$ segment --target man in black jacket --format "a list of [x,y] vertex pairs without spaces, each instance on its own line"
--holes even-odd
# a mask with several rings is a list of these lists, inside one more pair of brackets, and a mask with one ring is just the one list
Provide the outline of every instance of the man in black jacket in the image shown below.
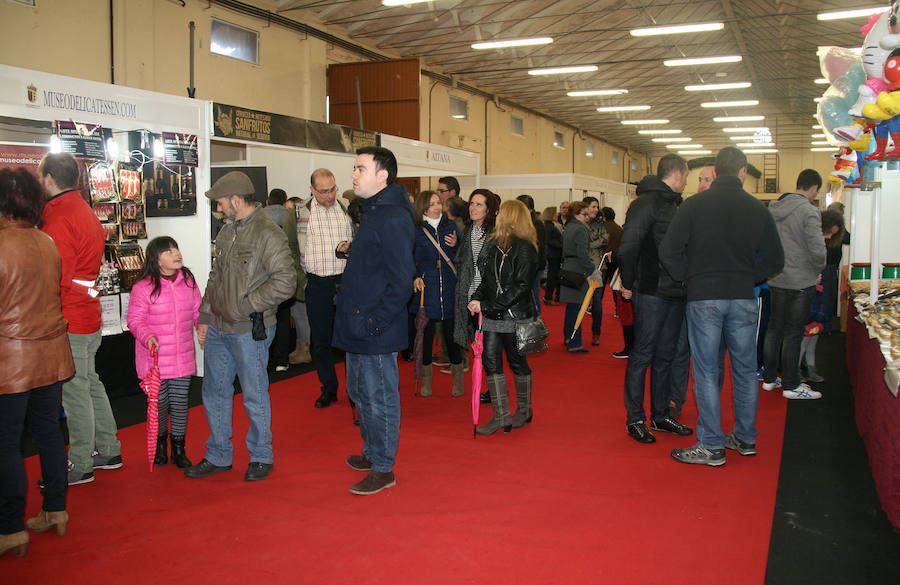
[[538,261],[537,274],[534,281],[532,296],[536,315],[540,315],[541,311],[540,294],[540,285],[541,273],[545,268],[547,263],[546,250],[546,234],[543,222],[539,218],[535,211],[533,198],[529,195],[523,194],[516,198],[528,208],[536,232],[538,251]]
[[645,423],[644,392],[647,367],[651,367],[651,407],[650,428],[683,436],[691,434],[693,430],[668,416],[668,406],[671,389],[672,362],[684,313],[684,290],[681,282],[672,278],[659,262],[658,248],[674,215],[689,172],[685,158],[670,153],[660,160],[656,175],[647,175],[637,186],[638,197],[628,209],[617,256],[622,279],[621,293],[624,299],[631,298],[634,306],[634,343],[625,375],[625,398],[628,434],[641,443],[652,443],[656,440]]
[[[697,433],[698,443],[690,448],[672,450],[672,456],[679,462],[717,466],[725,464],[725,448],[735,450],[742,455],[755,455],[757,431],[755,425],[759,388],[756,378],[756,344],[757,306],[753,286],[783,268],[784,255],[774,220],[762,203],[741,188],[747,167],[746,155],[736,148],[727,146],[719,152],[716,161],[716,179],[708,190],[684,201],[658,250],[662,264],[674,278],[685,282],[687,295],[687,319],[695,382],[694,391],[698,409]],[[723,332],[731,362],[735,425],[733,432],[725,437],[721,427],[720,389],[718,385],[718,354]]]

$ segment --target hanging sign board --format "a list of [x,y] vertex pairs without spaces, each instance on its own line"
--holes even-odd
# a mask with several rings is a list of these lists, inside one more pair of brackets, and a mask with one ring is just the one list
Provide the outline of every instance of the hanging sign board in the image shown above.
[[336,125],[222,104],[213,103],[214,136],[235,139],[341,153],[353,153],[360,147],[378,145],[379,135],[373,132]]
[[56,128],[56,134],[59,139],[62,152],[72,154],[75,158],[97,160],[107,160],[106,151],[102,128],[100,125],[95,125],[59,120],[55,122]]
[[164,162],[168,165],[198,167],[197,135],[193,135],[168,132],[162,132],[162,137],[164,149]]

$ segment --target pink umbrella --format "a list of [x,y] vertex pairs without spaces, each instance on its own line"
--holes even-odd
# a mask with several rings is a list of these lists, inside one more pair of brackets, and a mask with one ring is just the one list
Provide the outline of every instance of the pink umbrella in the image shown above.
[[472,377],[472,406],[473,428],[473,439],[477,437],[476,431],[479,417],[480,403],[480,397],[483,373],[482,358],[484,347],[482,327],[482,314],[478,313],[478,328],[474,335],[474,339],[471,346],[473,353],[473,359],[471,367]]
[[155,362],[144,378],[140,381],[140,387],[147,396],[148,401],[147,412],[147,448],[150,470],[152,472],[156,448],[159,422],[158,417],[158,399],[161,381],[158,365],[158,346],[151,353]]

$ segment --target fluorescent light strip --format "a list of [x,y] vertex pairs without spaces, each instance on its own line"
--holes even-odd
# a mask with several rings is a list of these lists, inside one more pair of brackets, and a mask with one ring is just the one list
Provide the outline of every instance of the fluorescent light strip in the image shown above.
[[630,30],[630,34],[636,37],[687,33],[698,32],[704,32],[722,30],[725,24],[721,22],[712,22],[708,23],[702,23],[686,25],[664,26],[649,27]]
[[827,135],[823,133],[814,133],[816,134],[811,134],[811,137],[814,138],[827,138]]
[[688,155],[707,154],[711,154],[713,150],[704,150],[700,149],[702,150],[693,150],[681,151],[677,151],[677,154],[681,155],[690,154]]
[[770,132],[769,127],[730,127],[728,128],[722,128],[723,132],[728,133],[755,132]]
[[668,144],[665,148],[674,149],[698,149],[704,146],[701,144]]
[[608,90],[593,90],[573,91],[567,92],[567,96],[572,97],[579,97],[602,96],[619,95],[628,93],[628,89],[610,89]]
[[674,134],[678,134],[682,133],[682,129],[653,129],[649,130],[639,130],[638,133],[644,135]]
[[822,146],[831,145],[830,141],[825,140],[822,140],[818,141],[811,141],[810,145],[817,146]]
[[684,58],[665,60],[664,59],[663,64],[670,67],[679,66],[687,66],[713,64],[728,63],[734,63],[742,61],[742,56],[735,55],[733,56],[707,57],[695,58]]
[[779,151],[776,149],[747,149],[743,150],[744,154],[773,154]]
[[527,38],[503,40],[473,43],[471,47],[476,50],[496,49],[514,47],[541,45],[545,45],[553,42],[552,37],[538,37],[534,38]]
[[701,103],[701,107],[706,108],[721,108],[736,107],[755,106],[759,105],[759,100],[738,100],[737,101],[707,102]]
[[651,109],[651,106],[647,105],[638,105],[634,106],[620,106],[600,107],[596,108],[596,111],[601,113],[612,112],[639,111],[645,111]]
[[624,125],[661,125],[670,123],[669,119],[648,119],[646,120],[622,120],[620,123]]
[[702,84],[698,85],[688,85],[683,88],[687,91],[714,91],[721,90],[742,89],[751,87],[751,82],[736,82],[734,83]]
[[833,152],[839,149],[839,147],[813,147],[815,148],[810,148],[810,151],[817,152]]
[[751,115],[747,116],[732,116],[714,117],[713,120],[714,122],[727,123],[740,122],[757,121],[761,121],[765,119],[765,116],[761,115]]
[[882,6],[882,7],[849,10],[819,13],[816,18],[819,20],[833,20],[849,18],[863,17],[888,11],[891,8]]
[[820,125],[814,125],[813,124],[812,129],[817,130],[821,130],[823,127]]
[[766,136],[771,136],[766,134],[765,134],[760,136],[755,136],[751,135],[749,136],[730,136],[729,138],[734,141],[752,141],[758,138],[762,138]]
[[693,139],[689,137],[665,137],[661,138],[653,138],[652,141],[657,143],[678,142],[689,142]]
[[828,84],[830,83],[828,79],[826,78],[818,78],[814,80],[815,85],[816,84]]
[[812,100],[816,103],[818,103],[822,102],[824,98],[822,97],[817,97]]
[[546,75],[561,74],[574,73],[593,72],[598,70],[598,65],[584,65],[582,66],[573,66],[549,68],[532,69],[528,71],[528,75]]
[[776,143],[768,142],[747,142],[743,143],[738,143],[735,145],[739,148],[749,148],[760,147],[758,148],[774,147]]

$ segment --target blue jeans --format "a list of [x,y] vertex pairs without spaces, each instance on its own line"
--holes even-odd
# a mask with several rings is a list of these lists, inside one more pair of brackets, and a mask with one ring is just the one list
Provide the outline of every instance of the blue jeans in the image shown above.
[[771,287],[771,312],[763,352],[765,370],[764,381],[770,383],[775,381],[780,364],[784,390],[792,390],[800,386],[801,380],[799,368],[800,350],[805,328],[815,294],[815,285],[801,290],[795,290]]
[[678,338],[684,316],[684,302],[672,301],[651,295],[634,293],[632,300],[634,304],[634,346],[630,354],[626,370],[624,394],[627,414],[627,425],[648,420],[645,414],[644,406],[645,384],[647,367],[651,367],[651,420],[659,421],[668,415],[668,406],[672,385],[672,365]]
[[321,384],[321,391],[325,393],[337,394],[338,388],[338,380],[335,369],[333,351],[331,346],[334,322],[335,307],[334,303],[337,287],[340,283],[340,276],[322,277],[309,273],[305,293],[306,307],[310,329],[310,339],[315,363],[319,380]]
[[598,336],[601,334],[602,318],[602,301],[606,286],[604,285],[594,290],[591,303],[592,331],[592,335]]
[[241,386],[243,402],[250,424],[246,438],[246,444],[252,462],[273,463],[271,423],[271,408],[268,390],[269,382],[266,370],[269,348],[274,337],[275,325],[266,328],[266,340],[254,341],[251,332],[237,334],[223,333],[210,324],[207,333],[204,356],[204,375],[202,387],[202,399],[211,433],[206,443],[207,451],[205,458],[216,466],[232,465],[232,415],[235,375],[237,375]]
[[[582,339],[581,327],[580,325],[573,338],[572,335],[575,323],[581,306],[580,302],[575,303],[566,303],[564,318],[564,335],[567,348],[571,351],[583,348]],[[569,337],[572,337],[571,342]]]
[[[680,409],[686,401],[686,394],[690,376],[691,364],[691,357],[688,333],[687,316],[685,314],[678,340],[672,366],[672,389],[670,398]],[[720,391],[724,384],[725,370],[726,343],[723,335],[719,350],[718,363],[719,374],[718,383]]]
[[362,454],[372,463],[372,470],[380,472],[390,472],[394,464],[398,446],[401,415],[401,409],[398,389],[399,383],[399,373],[396,353],[366,355],[347,352],[345,360],[348,396],[356,403],[360,426],[360,432],[364,442]]
[[697,434],[699,444],[708,449],[724,449],[724,435],[721,425],[721,402],[720,397],[718,355],[724,335],[731,361],[735,426],[733,432],[742,441],[755,444],[758,433],[755,427],[759,387],[756,377],[756,349],[757,299],[723,299],[713,300],[691,301],[687,303],[688,328],[695,380],[694,391],[698,409]]

